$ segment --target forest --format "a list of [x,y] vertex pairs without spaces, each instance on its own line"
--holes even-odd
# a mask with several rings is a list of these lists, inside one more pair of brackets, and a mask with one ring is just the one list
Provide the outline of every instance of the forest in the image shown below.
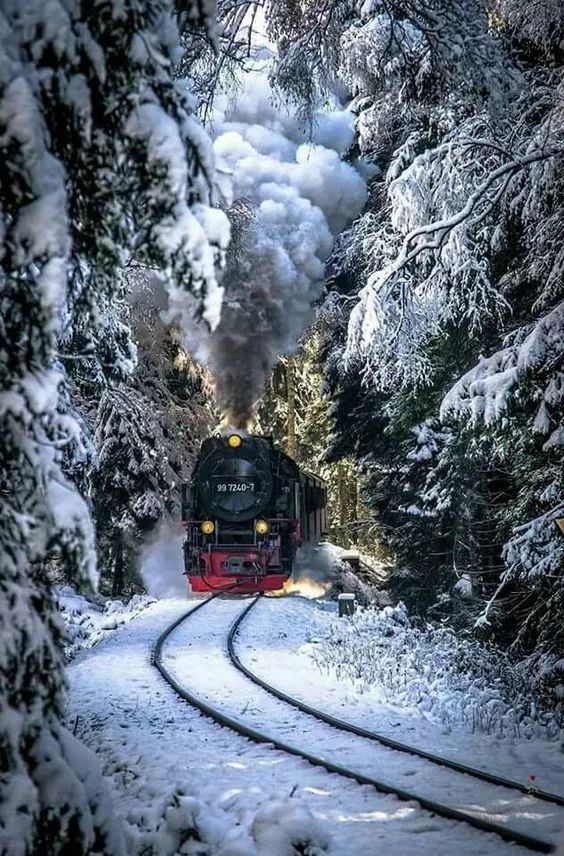
[[558,0],[58,0],[0,0],[0,845],[7,830],[18,845],[2,853],[125,853],[121,830],[112,820],[110,799],[66,719],[63,634],[52,586],[70,585],[87,596],[129,598],[145,591],[140,569],[144,549],[171,530],[180,513],[180,486],[188,480],[201,441],[222,425],[274,437],[289,455],[328,482],[328,540],[374,558],[386,567],[388,596],[423,625],[441,627],[510,659],[551,710],[561,717],[564,687],[564,5]]

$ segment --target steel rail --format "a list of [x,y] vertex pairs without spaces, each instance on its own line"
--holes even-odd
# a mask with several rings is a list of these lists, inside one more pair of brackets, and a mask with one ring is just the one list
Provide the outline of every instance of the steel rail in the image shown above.
[[243,664],[236,652],[234,641],[243,623],[260,598],[258,597],[253,600],[232,625],[227,642],[228,652],[233,665],[254,683],[279,699],[308,714],[336,728],[379,743],[389,748],[424,759],[436,765],[445,767],[489,783],[519,791],[529,796],[560,806],[564,806],[564,796],[541,790],[529,788],[521,783],[493,773],[469,766],[394,739],[333,716],[294,697],[271,685]]
[[[185,688],[177,681],[164,665],[162,655],[165,642],[180,625],[216,599],[217,595],[213,595],[179,617],[161,633],[156,642],[152,656],[152,662],[163,678],[180,697],[199,711],[219,724],[257,743],[271,746],[278,750],[305,760],[313,765],[361,784],[373,787],[376,791],[394,796],[404,801],[416,802],[425,810],[448,819],[465,823],[483,832],[495,834],[507,842],[518,844],[532,851],[542,853],[552,853],[555,847],[551,843],[466,813],[460,810],[355,771],[313,754],[248,726],[218,709]],[[228,635],[232,637],[233,624]]]

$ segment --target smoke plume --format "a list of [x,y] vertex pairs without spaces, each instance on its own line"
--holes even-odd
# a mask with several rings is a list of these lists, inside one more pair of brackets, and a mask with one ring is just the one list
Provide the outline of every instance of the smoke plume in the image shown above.
[[312,317],[312,304],[321,294],[324,264],[340,231],[358,214],[365,200],[365,183],[355,168],[340,159],[354,138],[352,113],[340,110],[315,116],[310,141],[282,103],[276,103],[263,71],[248,75],[244,92],[218,112],[214,125],[214,147],[220,178],[220,190],[227,206],[232,226],[232,242],[224,279],[225,294],[219,326],[205,337],[195,331],[196,341],[186,342],[197,358],[207,364],[215,378],[218,403],[235,427],[244,427],[252,413],[253,405],[262,393],[266,377],[281,354],[295,352],[300,335]]
[[148,594],[160,599],[164,598],[185,599],[189,593],[186,577],[182,574],[183,568],[183,560],[182,545],[185,535],[184,531],[179,524],[163,523],[152,542],[147,544],[142,553],[140,571]]

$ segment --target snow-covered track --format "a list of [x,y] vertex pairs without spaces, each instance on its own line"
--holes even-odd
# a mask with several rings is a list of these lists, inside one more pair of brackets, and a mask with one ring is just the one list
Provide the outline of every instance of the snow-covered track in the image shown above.
[[[158,638],[153,654],[153,663],[165,680],[177,694],[195,708],[221,725],[255,742],[269,745],[276,749],[302,759],[329,772],[353,780],[362,785],[368,785],[382,793],[392,795],[406,801],[418,803],[424,810],[447,819],[462,822],[480,831],[497,835],[504,841],[519,845],[535,852],[550,853],[554,850],[554,843],[512,828],[506,824],[496,822],[467,812],[419,793],[389,783],[316,754],[251,726],[221,709],[195,692],[187,689],[164,663],[163,649],[169,637],[191,619],[206,606],[217,600],[214,594],[173,622]],[[233,639],[244,617],[255,603],[256,598],[246,609],[239,613],[229,628],[227,653],[232,666],[236,667],[238,674],[243,675],[270,695],[277,696],[280,701],[316,720],[325,730],[329,724],[337,736],[341,731],[349,731],[349,723],[342,723],[348,727],[342,728],[334,723],[329,723],[314,713],[300,710],[301,703],[291,697],[281,698],[277,689],[261,685],[260,680],[247,674],[234,651]]]
[[239,616],[231,627],[227,642],[229,656],[234,666],[253,682],[281,700],[293,706],[299,710],[339,729],[379,743],[389,748],[424,759],[436,765],[444,767],[494,785],[500,786],[526,794],[540,800],[564,807],[564,796],[535,788],[533,791],[525,785],[502,776],[467,765],[455,761],[367,729],[333,716],[286,693],[264,680],[241,661],[235,649],[235,638],[249,614],[260,598],[255,598]]

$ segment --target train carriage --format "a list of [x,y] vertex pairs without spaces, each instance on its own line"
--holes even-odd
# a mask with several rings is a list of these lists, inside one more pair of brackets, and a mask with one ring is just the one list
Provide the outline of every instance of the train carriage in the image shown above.
[[300,513],[300,522],[303,541],[316,544],[327,528],[326,506],[327,500],[327,491],[325,481],[317,476],[305,471],[300,471],[302,498]]
[[303,541],[316,543],[326,528],[326,487],[322,479],[299,469],[295,461],[278,448],[270,437],[233,435],[217,436],[203,441],[191,483],[183,488],[182,516],[186,531],[184,550],[185,573],[194,592],[213,591],[259,592],[280,589],[292,572],[297,550]]

